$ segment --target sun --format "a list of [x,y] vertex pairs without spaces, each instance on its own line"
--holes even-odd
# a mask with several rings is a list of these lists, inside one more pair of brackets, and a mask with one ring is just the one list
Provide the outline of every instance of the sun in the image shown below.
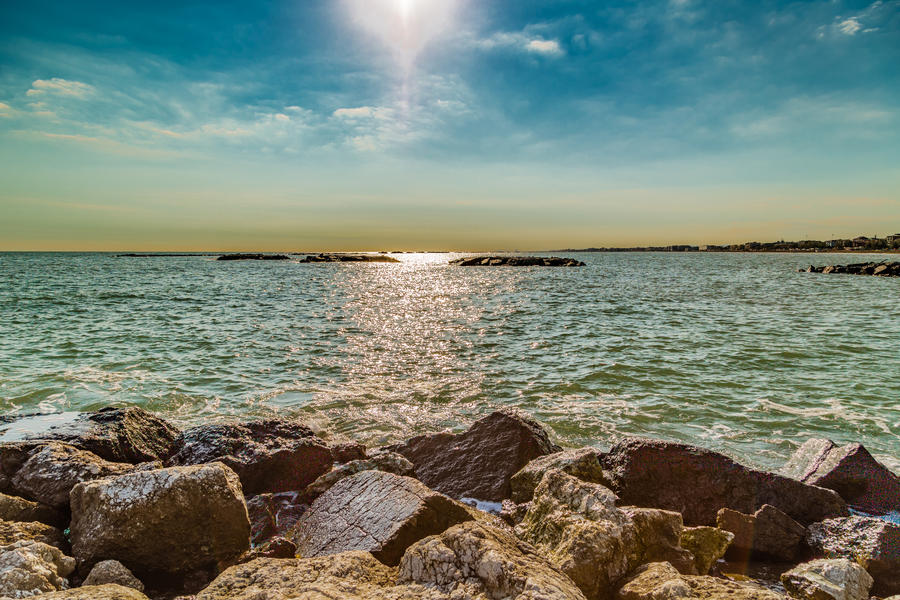
[[397,11],[401,19],[404,23],[408,23],[414,7],[416,0],[393,0]]

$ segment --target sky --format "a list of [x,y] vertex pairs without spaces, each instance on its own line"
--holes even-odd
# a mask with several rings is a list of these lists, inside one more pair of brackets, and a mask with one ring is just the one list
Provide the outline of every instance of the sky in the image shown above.
[[900,0],[853,1],[619,0],[331,0],[178,2],[29,0],[0,2],[0,250],[476,250],[717,243],[883,235],[900,231]]

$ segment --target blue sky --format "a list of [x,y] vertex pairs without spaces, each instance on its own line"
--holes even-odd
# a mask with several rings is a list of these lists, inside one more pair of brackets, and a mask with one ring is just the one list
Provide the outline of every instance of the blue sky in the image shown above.
[[0,249],[329,249],[430,248],[475,249],[716,242],[894,233],[900,223],[900,1],[751,2],[682,0],[597,2],[573,1],[361,0],[241,2],[33,2],[0,5],[0,212]]

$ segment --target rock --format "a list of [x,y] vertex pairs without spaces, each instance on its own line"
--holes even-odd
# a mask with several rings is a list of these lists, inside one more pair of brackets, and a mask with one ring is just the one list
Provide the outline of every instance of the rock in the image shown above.
[[478,256],[474,257],[464,257],[456,259],[450,261],[449,264],[460,266],[539,266],[562,267],[570,267],[585,266],[584,262],[569,258],[555,257],[513,256]]
[[374,263],[400,263],[398,259],[382,254],[342,254],[327,254],[309,255],[298,262],[305,263],[359,262]]
[[515,412],[503,410],[497,411],[473,424],[467,431],[459,434],[441,433],[414,437],[405,443],[387,448],[403,455],[414,464],[416,477],[430,487],[457,499],[464,497],[490,501],[501,501],[511,495],[509,479],[532,459],[560,450],[550,440],[545,430],[536,422]]
[[66,510],[69,504],[69,491],[78,483],[108,476],[122,474],[132,471],[135,467],[129,464],[117,463],[104,460],[90,452],[57,442],[52,442],[29,446],[24,462],[15,472],[10,479],[10,489],[17,494],[50,506],[55,509]]
[[187,430],[178,438],[173,446],[173,453],[166,462],[167,466],[203,464],[216,461],[224,463],[238,474],[245,493],[249,495],[264,493],[302,490],[319,476],[332,468],[332,454],[327,445],[306,426],[297,421],[281,419],[265,419],[242,424],[224,425],[205,425]]
[[272,537],[285,535],[296,523],[309,506],[310,502],[305,500],[302,492],[282,492],[261,494],[250,498],[247,503],[248,512],[251,524],[251,542],[254,546],[262,543]]
[[68,588],[67,576],[72,573],[75,567],[75,560],[63,554],[58,548],[37,541],[20,541],[0,546],[0,598],[22,598]]
[[362,471],[371,470],[380,470],[398,475],[409,476],[414,475],[414,468],[411,462],[401,455],[393,452],[375,452],[371,458],[360,460],[355,460],[338,466],[319,477],[302,492],[302,502],[310,503],[340,480]]
[[783,474],[808,484],[835,490],[846,501],[853,506],[868,513],[883,514],[900,509],[900,478],[879,462],[860,444],[856,443],[839,446],[827,439],[813,438],[804,443],[792,456],[782,470]]
[[782,574],[781,580],[790,595],[803,600],[868,600],[873,580],[863,567],[847,559],[820,559],[802,564]]
[[238,559],[237,564],[242,564],[260,558],[294,558],[296,555],[296,547],[294,543],[283,537],[278,536],[270,539],[259,546],[252,549],[243,555]]
[[535,489],[540,482],[545,472],[552,469],[558,469],[585,481],[595,483],[605,484],[603,472],[599,462],[600,453],[597,449],[587,447],[578,449],[559,452],[539,457],[533,460],[512,476],[510,480],[511,490],[511,498],[516,504],[531,501]]
[[148,600],[147,596],[140,592],[134,589],[115,584],[108,584],[99,586],[87,586],[40,595],[39,600]]
[[706,526],[684,527],[680,540],[680,545],[694,556],[695,565],[697,573],[701,575],[707,575],[715,563],[724,556],[734,537],[733,533],[718,528]]
[[291,532],[290,539],[297,545],[298,555],[305,557],[316,557],[353,550],[367,550],[387,565],[396,565],[405,550],[413,543],[427,536],[439,533],[452,525],[473,519],[465,507],[430,489],[414,479],[368,469],[339,481],[313,503]]
[[709,576],[684,576],[669,564],[664,562],[658,562],[645,565],[622,586],[615,595],[615,600],[675,600],[683,598],[693,600],[786,600],[784,596],[756,586],[741,584]]
[[717,528],[734,533],[734,538],[729,549],[729,557],[735,560],[746,561],[753,557],[785,562],[790,562],[795,559],[806,534],[806,529],[783,512],[770,505],[764,505],[751,516],[726,508],[721,509],[717,516]]
[[544,558],[572,579],[589,600],[605,598],[611,594],[617,582],[638,565],[664,556],[673,558],[694,572],[693,556],[679,545],[682,525],[680,515],[674,512],[633,508],[622,510],[615,506],[616,495],[603,486],[582,481],[558,470],[547,471],[536,489],[531,507],[515,532],[521,539],[535,546]]
[[278,254],[246,253],[236,253],[232,254],[221,255],[216,259],[219,261],[232,261],[255,260],[276,260],[281,261],[286,260],[290,260],[289,256]]
[[234,560],[249,548],[250,526],[239,481],[235,473],[219,462],[205,465],[167,468],[133,473],[79,484],[71,492],[71,541],[74,556],[87,567],[108,559],[118,560],[146,583],[155,578],[165,585],[167,580],[175,581],[197,571],[214,572],[218,564]]
[[108,584],[116,584],[143,592],[145,587],[142,582],[134,576],[130,570],[118,561],[114,560],[104,560],[94,565],[87,577],[84,579],[83,586],[98,586]]
[[677,511],[682,513],[687,525],[715,525],[719,509],[728,508],[745,513],[752,513],[765,504],[771,504],[803,524],[848,514],[846,503],[833,491],[805,484],[780,475],[752,470],[719,453],[681,443],[626,437],[600,458],[613,490],[621,499],[622,503]]
[[510,500],[504,500],[501,505],[501,511],[499,515],[500,518],[509,525],[513,527],[521,523],[533,503],[529,502],[518,504]]
[[25,439],[35,439],[60,441],[92,453],[106,460],[113,462],[138,463],[159,460],[166,456],[173,442],[179,434],[179,430],[167,422],[138,407],[115,408],[109,407],[90,413],[83,413],[73,420],[57,425],[52,425],[47,429],[30,435]]
[[65,519],[60,512],[46,505],[31,501],[15,496],[11,496],[0,493],[0,520],[26,522],[37,521],[51,525],[58,526],[64,524]]
[[331,444],[331,450],[334,463],[345,463],[357,460],[366,460],[366,446],[357,442],[341,442],[343,443]]
[[68,548],[68,544],[61,530],[55,527],[38,522],[16,522],[0,520],[0,545],[7,545],[22,541],[30,541],[41,542],[64,551]]
[[853,560],[863,566],[874,579],[874,593],[880,596],[887,596],[900,593],[900,525],[874,518],[854,516],[847,518],[831,519],[809,526],[806,541],[814,553],[831,558],[845,558]]

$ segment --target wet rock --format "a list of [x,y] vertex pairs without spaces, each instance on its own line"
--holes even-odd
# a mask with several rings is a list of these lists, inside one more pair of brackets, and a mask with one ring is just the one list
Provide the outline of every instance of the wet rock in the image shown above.
[[826,518],[848,515],[847,505],[834,491],[805,484],[780,475],[752,470],[719,453],[686,444],[637,438],[626,438],[601,457],[601,463],[607,473],[612,488],[625,504],[660,508],[681,512],[687,525],[715,525],[718,509],[727,508],[745,513],[752,513],[765,504],[771,504],[803,524],[820,521]]
[[142,593],[134,589],[115,584],[108,584],[99,586],[85,586],[77,588],[50,593],[39,596],[40,600],[150,600]]
[[680,540],[681,546],[693,555],[697,574],[706,575],[715,563],[724,556],[734,537],[733,533],[718,528],[705,526],[683,528]]
[[245,493],[250,495],[268,492],[278,492],[302,490],[320,475],[330,470],[333,462],[331,450],[312,430],[298,421],[281,419],[265,419],[242,424],[201,426],[187,430],[178,438],[173,446],[173,454],[166,462],[167,466],[202,464],[216,461],[224,463],[238,474]]
[[513,256],[477,256],[473,257],[464,257],[456,259],[450,261],[449,264],[460,266],[538,266],[561,267],[570,267],[585,266],[584,262],[569,258],[557,257]]
[[221,261],[234,261],[257,260],[263,261],[268,260],[272,260],[281,261],[290,260],[289,256],[278,254],[246,253],[233,253],[219,256],[216,260]]
[[133,473],[79,484],[71,492],[71,540],[74,557],[87,568],[103,560],[117,559],[148,585],[155,579],[161,586],[199,571],[214,572],[218,563],[234,560],[249,548],[250,526],[239,481],[235,473],[219,462],[205,465],[167,468]]
[[316,255],[309,255],[299,261],[302,263],[332,263],[337,262],[344,263],[349,262],[356,263],[360,262],[369,263],[400,263],[398,259],[382,254],[320,254]]
[[621,586],[615,596],[615,600],[675,600],[679,599],[702,600],[787,600],[784,596],[757,586],[738,583],[708,576],[688,576],[680,574],[674,567],[664,561],[645,565]]
[[459,434],[441,433],[414,437],[405,443],[387,448],[404,456],[415,465],[416,477],[430,487],[454,498],[468,497],[490,501],[500,501],[511,496],[510,478],[532,459],[561,450],[551,442],[547,433],[536,421],[512,411],[503,410],[495,412],[472,425],[467,431]]
[[337,463],[345,463],[357,460],[366,460],[366,446],[358,442],[342,442],[331,445],[331,449],[333,461]]
[[869,513],[883,514],[900,509],[900,478],[879,462],[860,444],[856,443],[839,446],[827,439],[813,438],[804,443],[792,456],[782,470],[783,474],[808,484],[834,490],[851,505]]
[[473,519],[465,507],[430,489],[413,479],[379,471],[367,470],[339,481],[313,503],[291,532],[290,538],[297,546],[298,554],[305,557],[323,556],[353,550],[366,550],[387,565],[396,565],[405,550],[413,543],[427,536],[439,533],[452,525]]
[[40,542],[57,548],[64,551],[68,549],[68,544],[61,530],[55,527],[38,522],[16,522],[0,520],[0,545],[7,545],[22,541],[29,541]]
[[781,580],[790,595],[803,600],[868,600],[873,580],[863,567],[847,559],[820,559],[799,565],[781,575]]
[[63,554],[58,548],[37,541],[20,541],[0,546],[0,598],[22,598],[59,590],[69,586],[66,577],[74,571],[76,560]]
[[302,492],[283,492],[279,493],[270,493],[254,496],[247,501],[248,512],[251,524],[251,543],[255,546],[261,544],[272,537],[285,535],[296,523],[308,508],[310,503],[305,500]]
[[599,460],[600,451],[594,448],[587,447],[578,449],[562,451],[537,458],[531,461],[514,475],[510,480],[511,490],[511,498],[516,504],[530,501],[537,486],[547,471],[553,469],[557,469],[588,482],[604,484],[605,480]]
[[853,560],[863,566],[874,579],[874,593],[880,596],[887,596],[900,593],[900,525],[874,518],[853,516],[848,518],[831,519],[811,525],[808,529],[806,541],[815,554],[831,558],[845,558]]
[[64,524],[65,519],[60,512],[46,505],[31,501],[15,496],[11,496],[0,493],[0,520],[28,522],[37,521],[51,525],[59,526]]
[[796,558],[806,533],[806,529],[786,514],[770,505],[765,505],[750,516],[727,508],[721,509],[717,516],[717,528],[734,533],[734,538],[729,549],[729,558],[733,560],[768,559],[785,562],[791,562]]
[[106,560],[98,563],[93,567],[88,575],[83,582],[83,586],[98,586],[108,584],[116,584],[143,592],[145,587],[142,582],[134,576],[130,570],[119,562],[115,560]]
[[353,461],[339,465],[330,471],[320,476],[302,492],[303,502],[310,503],[340,480],[362,471],[371,470],[379,470],[397,475],[410,476],[414,475],[414,468],[411,462],[401,455],[393,452],[377,452],[371,458]]

